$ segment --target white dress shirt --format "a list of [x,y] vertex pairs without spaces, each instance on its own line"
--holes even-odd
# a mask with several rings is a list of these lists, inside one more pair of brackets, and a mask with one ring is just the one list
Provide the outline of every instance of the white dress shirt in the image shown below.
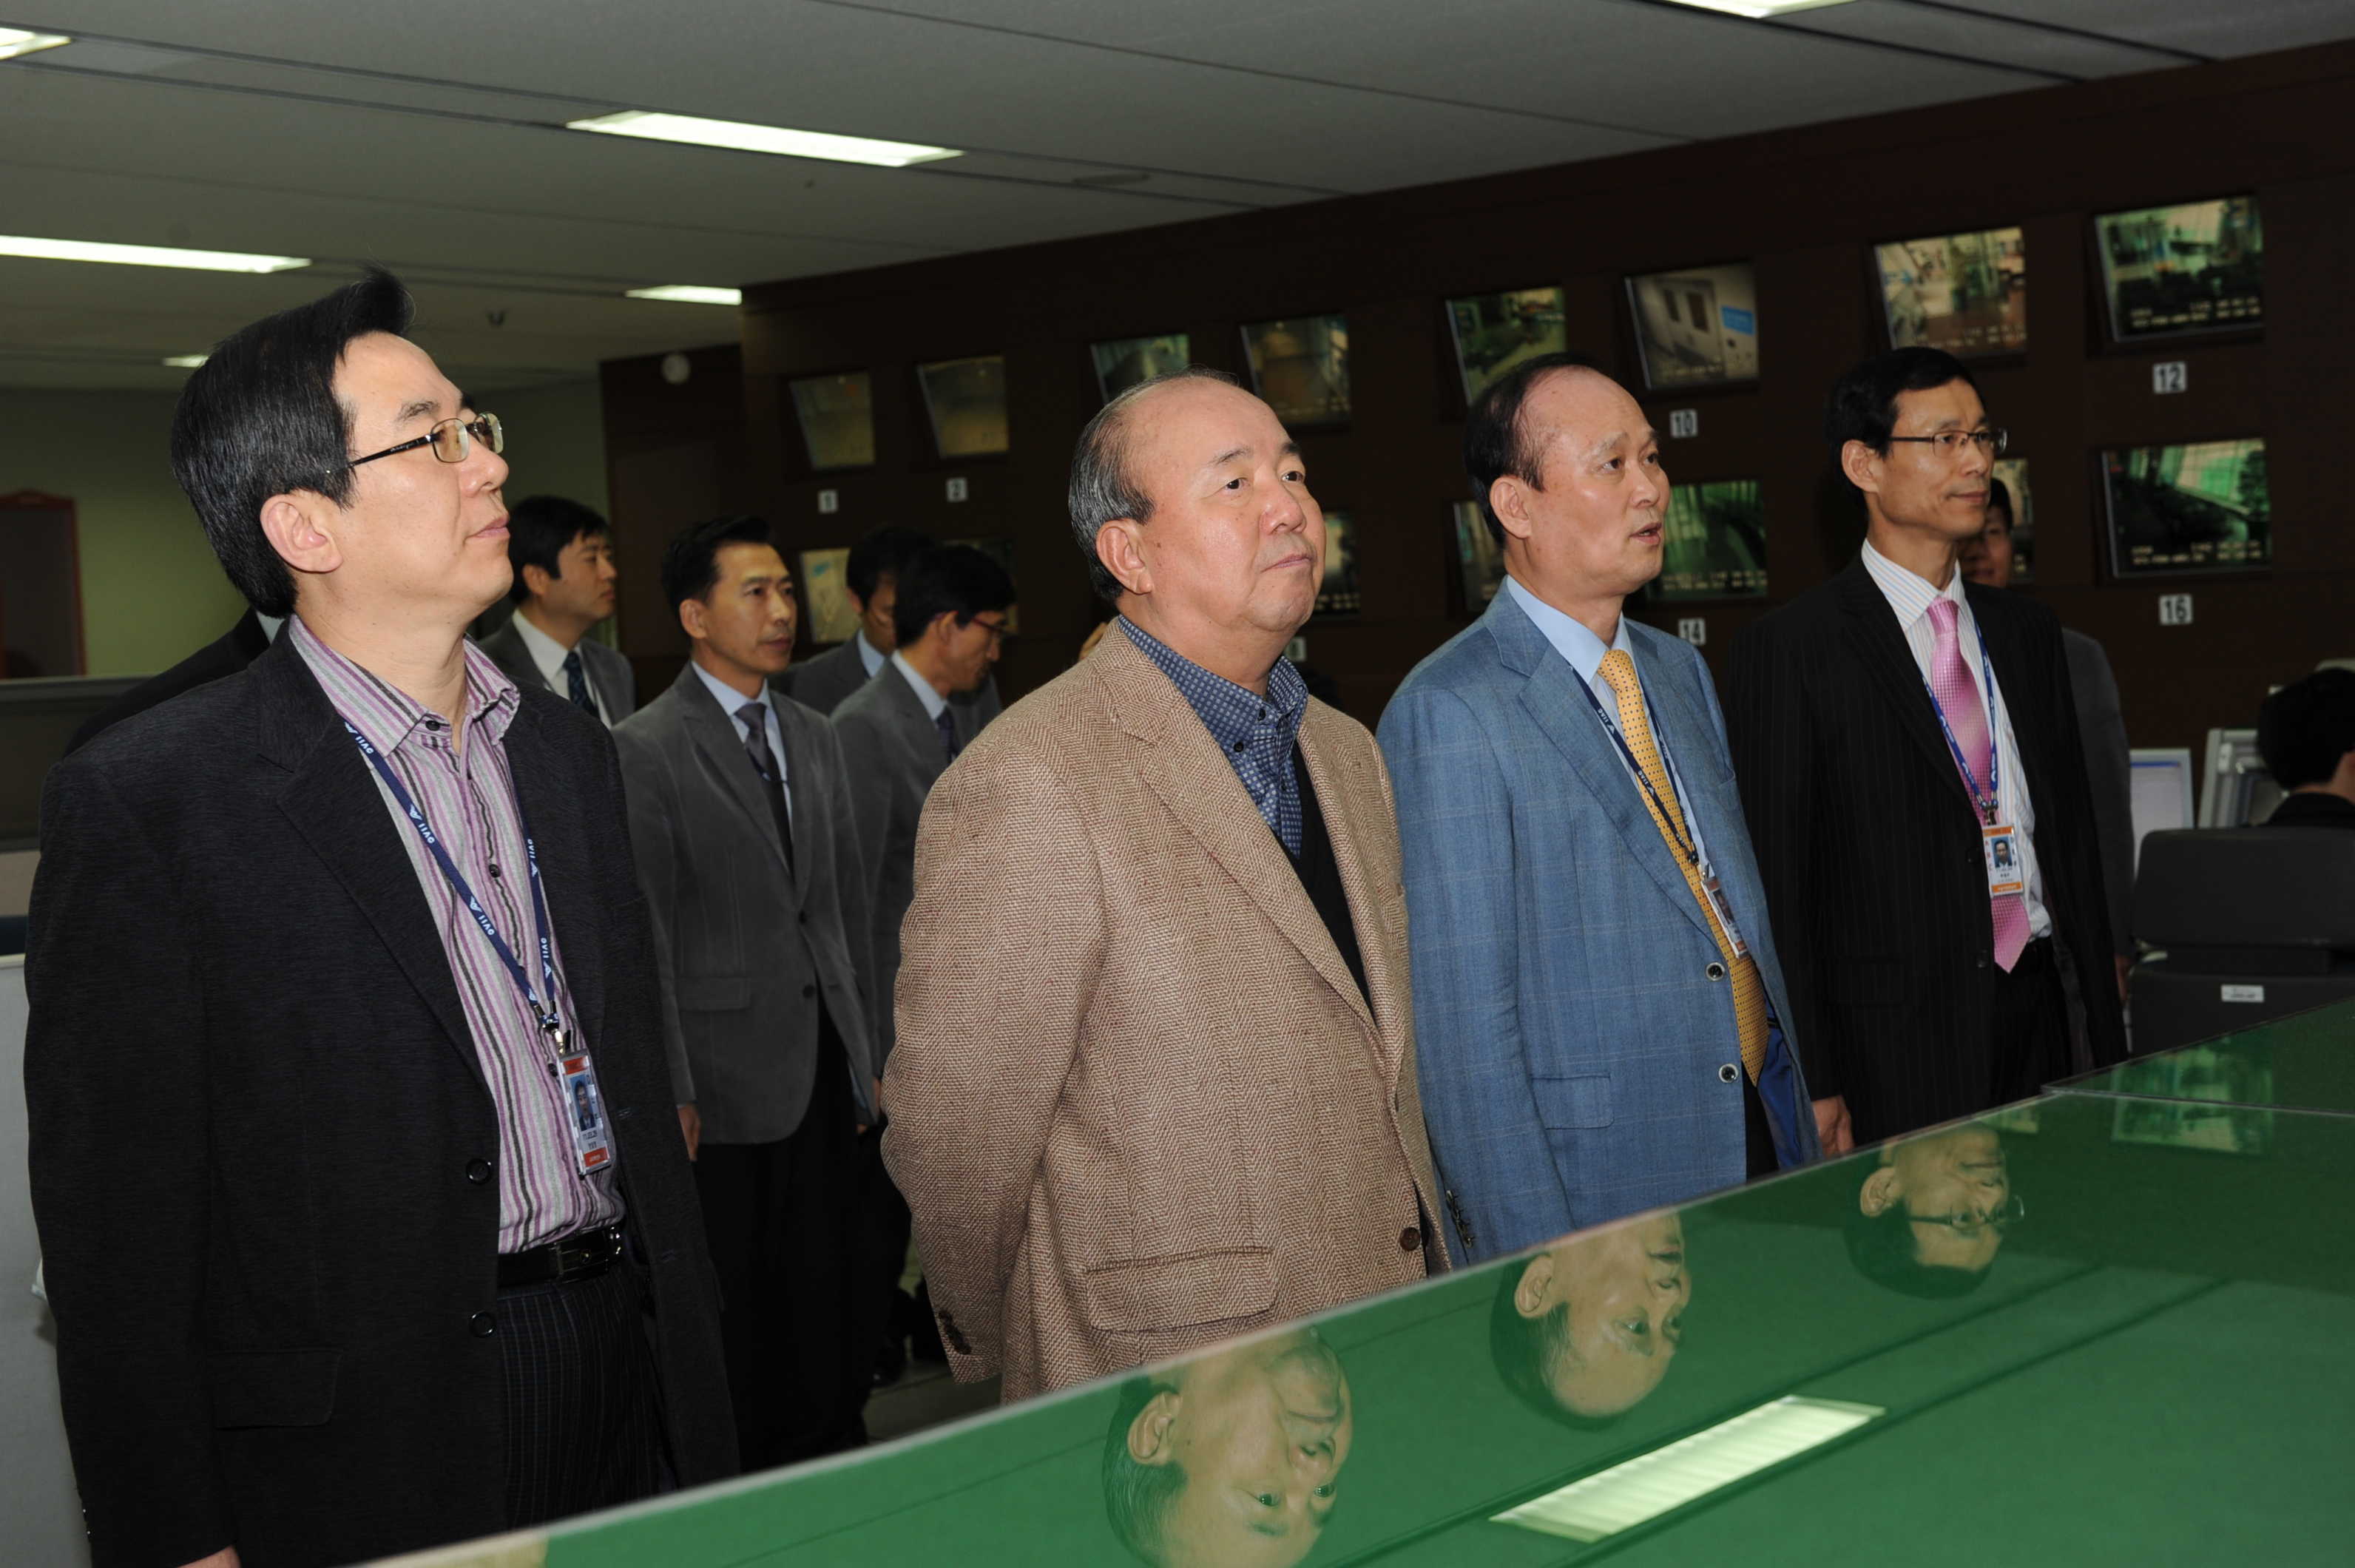
[[855,635],[854,641],[867,676],[870,680],[885,664],[887,656],[875,649],[866,637],[862,625]]
[[[578,650],[563,647],[518,610],[512,622],[534,662],[555,694],[570,700],[570,683],[563,667],[566,657]],[[583,659],[582,664],[583,682],[596,706],[598,716],[610,728],[613,723]]]
[[792,822],[793,809],[788,769],[780,724],[772,699],[772,692],[764,681],[758,697],[749,697],[716,677],[698,662],[689,660],[692,668],[730,719],[741,746],[750,737],[750,727],[738,712],[748,702],[760,704],[762,713],[767,743],[785,800],[788,822]]
[[888,660],[905,678],[924,706],[928,718],[936,724],[942,712],[947,708],[947,699],[939,694],[931,682],[912,667],[896,650]]
[[[1957,649],[1983,699],[1991,667],[1981,667],[1982,646],[1959,570],[1953,570],[1944,590],[1934,589],[1921,576],[1889,560],[1866,542],[1860,552],[1865,568],[1891,606],[1928,691],[1937,636],[1928,612],[1932,603],[1942,597],[1955,604]],[[1995,712],[1987,717],[1996,750],[1999,817],[2021,829],[2017,842],[2026,877],[2026,905],[2031,940],[2050,936],[2053,926],[2043,899],[2041,869],[2033,842],[2035,818],[2009,711],[1998,681],[1995,688]]]

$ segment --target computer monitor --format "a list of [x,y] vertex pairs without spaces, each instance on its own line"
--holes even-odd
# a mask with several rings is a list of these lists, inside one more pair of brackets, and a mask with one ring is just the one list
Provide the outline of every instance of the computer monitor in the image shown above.
[[2136,864],[2138,869],[2142,840],[2152,831],[2182,829],[2194,826],[2194,786],[2191,752],[2185,748],[2132,749],[2131,752],[2131,804]]
[[2254,729],[2212,729],[2208,731],[2199,804],[2198,826],[2204,828],[2241,827],[2265,821],[2282,800],[2282,791],[2275,784],[2257,750]]

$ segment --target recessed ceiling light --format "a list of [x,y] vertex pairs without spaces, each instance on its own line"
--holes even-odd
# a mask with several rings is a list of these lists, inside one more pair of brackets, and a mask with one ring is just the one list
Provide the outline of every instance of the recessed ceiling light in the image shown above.
[[250,273],[268,273],[309,266],[311,259],[305,258],[0,235],[0,255],[54,260],[140,265]]
[[5,59],[69,44],[73,40],[68,36],[43,34],[17,28],[0,27],[0,59]]
[[658,112],[630,111],[566,123],[569,129],[797,157],[898,167],[962,155],[956,149],[841,135]]
[[739,289],[692,285],[664,285],[626,291],[626,297],[666,302],[739,306],[741,303],[741,293]]
[[162,362],[166,368],[193,368],[200,367],[207,362],[208,356],[204,354],[186,355],[167,357]]
[[1789,13],[1849,3],[1851,0],[1669,0],[1674,4],[1753,18],[1767,18]]

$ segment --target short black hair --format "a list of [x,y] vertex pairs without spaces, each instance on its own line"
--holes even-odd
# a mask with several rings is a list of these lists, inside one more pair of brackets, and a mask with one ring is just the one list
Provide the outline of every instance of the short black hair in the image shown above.
[[687,599],[703,600],[717,581],[719,571],[717,558],[721,548],[733,544],[775,545],[768,520],[758,516],[729,516],[691,523],[678,531],[665,547],[659,568],[662,586],[674,613]]
[[2355,672],[2343,668],[2321,669],[2269,695],[2261,705],[2257,728],[2258,749],[2275,784],[2285,791],[2330,781],[2345,755],[2355,749]]
[[339,361],[353,340],[378,332],[405,337],[414,317],[414,301],[392,273],[372,267],[359,280],[313,302],[253,322],[215,346],[181,390],[170,432],[170,462],[228,578],[258,613],[279,618],[293,613],[294,575],[272,548],[259,521],[261,506],[273,496],[308,489],[342,507],[352,489],[349,411],[335,397],[334,381]]
[[510,509],[508,554],[515,576],[508,597],[519,604],[529,597],[522,570],[527,565],[538,565],[552,578],[561,578],[560,553],[581,537],[611,539],[611,530],[606,519],[588,506],[570,499],[549,496],[534,496],[520,501]]
[[1484,389],[1469,406],[1464,435],[1464,462],[1474,486],[1480,513],[1493,539],[1501,546],[1507,535],[1488,496],[1496,479],[1509,474],[1541,490],[1540,453],[1529,445],[1519,418],[1527,399],[1540,379],[1553,372],[1576,368],[1603,373],[1589,356],[1574,351],[1542,354],[1523,361]]
[[1972,1293],[1983,1284],[1990,1268],[1973,1270],[1949,1265],[1927,1264],[1920,1261],[1910,1211],[1902,1201],[1894,1203],[1876,1216],[1863,1212],[1862,1189],[1872,1175],[1887,1167],[1871,1160],[1862,1160],[1854,1181],[1842,1187],[1849,1195],[1843,1221],[1844,1243],[1852,1265],[1868,1280],[1895,1292],[1926,1299],[1952,1299]]
[[2000,478],[1990,478],[1987,510],[1999,510],[2004,517],[2007,535],[2013,530],[2017,521],[2008,485]]
[[1101,1463],[1100,1477],[1107,1517],[1114,1534],[1135,1557],[1157,1568],[1167,1562],[1166,1534],[1168,1511],[1189,1482],[1180,1464],[1145,1465],[1135,1458],[1128,1447],[1128,1434],[1135,1422],[1156,1395],[1172,1391],[1173,1384],[1150,1377],[1134,1377],[1123,1384],[1107,1433]]
[[968,545],[937,546],[903,563],[898,572],[893,614],[894,632],[900,647],[912,646],[940,613],[952,613],[960,626],[969,624],[976,614],[986,611],[1004,611],[1016,602],[1015,586],[1006,571],[986,554]]
[[1897,349],[1868,359],[1849,370],[1837,382],[1827,401],[1824,423],[1825,439],[1834,468],[1859,508],[1865,507],[1863,492],[1846,477],[1841,457],[1849,441],[1860,441],[1877,453],[1887,456],[1897,416],[1896,398],[1902,393],[1940,388],[1959,380],[1977,391],[1977,383],[1960,359],[1943,350],[1917,346]]
[[863,604],[874,595],[881,575],[888,573],[898,579],[908,562],[937,544],[929,534],[904,525],[886,524],[864,533],[850,548],[844,571],[845,587]]

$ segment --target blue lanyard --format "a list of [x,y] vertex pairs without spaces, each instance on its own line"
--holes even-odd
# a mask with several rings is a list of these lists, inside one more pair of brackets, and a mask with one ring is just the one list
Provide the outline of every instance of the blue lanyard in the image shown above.
[[2000,811],[1999,742],[1996,716],[1996,695],[1984,633],[1974,616],[1974,628],[1980,647],[1983,677],[1987,699],[1985,714],[1989,741],[1988,778],[1986,793],[1982,793],[1926,674],[1923,678],[1951,752],[1987,827],[1996,826]]
[[[1681,825],[1681,813],[1669,813],[1619,729],[1585,680],[1576,682],[1595,710],[1599,720],[1619,748],[1630,773],[1646,796],[1661,822],[1668,827],[1677,848],[1697,870],[1701,865],[1698,847]],[[1668,773],[1674,788],[1675,772],[1673,762],[1649,701],[1648,691],[1642,694],[1652,728],[1653,741],[1664,770]]]
[[525,842],[542,974],[549,998],[544,1006],[517,956],[500,934],[408,791],[376,748],[346,719],[342,722],[418,832],[450,886],[463,901],[511,976],[541,1029],[556,1037],[560,1050],[563,1044],[561,1021],[554,1007],[558,990],[545,895],[534,844],[517,790],[516,806]]

